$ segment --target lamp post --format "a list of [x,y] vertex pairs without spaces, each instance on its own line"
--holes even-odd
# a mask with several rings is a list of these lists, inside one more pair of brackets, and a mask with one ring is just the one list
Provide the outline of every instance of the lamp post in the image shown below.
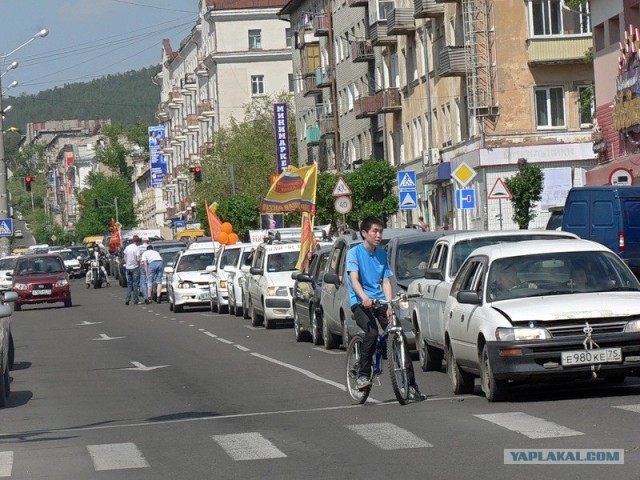
[[[5,112],[2,100],[2,77],[10,70],[17,68],[18,62],[12,62],[0,76],[0,220],[9,219],[9,213],[7,179],[7,171],[4,146],[4,121],[3,116]],[[34,35],[28,40],[13,50],[7,53],[0,53],[0,68],[4,70],[4,63],[5,59],[38,38],[48,36],[48,29],[43,29]],[[4,236],[0,238],[0,258],[6,256],[9,252],[9,241],[8,237]]]

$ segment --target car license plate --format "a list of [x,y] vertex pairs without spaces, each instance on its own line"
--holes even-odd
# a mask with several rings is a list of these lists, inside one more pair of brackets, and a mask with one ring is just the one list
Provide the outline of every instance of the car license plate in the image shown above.
[[210,298],[210,292],[204,292],[199,294],[199,299],[202,300],[209,300]]
[[564,352],[561,353],[561,362],[563,366],[571,366],[618,362],[622,362],[621,348],[607,348],[605,349],[579,350]]
[[49,295],[51,294],[51,290],[49,289],[44,289],[42,290],[33,290],[32,293],[34,296],[37,295]]

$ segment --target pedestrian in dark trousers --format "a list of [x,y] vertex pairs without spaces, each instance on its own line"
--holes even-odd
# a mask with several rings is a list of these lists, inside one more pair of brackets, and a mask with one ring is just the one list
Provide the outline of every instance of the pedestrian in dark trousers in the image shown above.
[[141,240],[136,234],[132,238],[132,242],[125,248],[123,255],[125,264],[127,283],[127,294],[125,304],[128,306],[133,295],[133,300],[136,305],[140,304],[138,292],[140,287],[139,283],[140,277],[139,260],[140,262],[139,247]]

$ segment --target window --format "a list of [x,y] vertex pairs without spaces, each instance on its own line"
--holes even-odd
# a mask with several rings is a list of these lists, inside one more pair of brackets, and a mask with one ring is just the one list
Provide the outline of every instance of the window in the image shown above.
[[257,50],[262,49],[261,34],[261,30],[257,29],[257,30],[248,30],[249,48],[251,50]]
[[295,86],[294,75],[292,74],[288,74],[288,84],[289,92],[291,93],[295,93]]
[[321,63],[320,56],[320,46],[316,44],[317,45],[309,45],[305,47],[304,54],[304,62],[306,66],[304,70],[307,73],[315,73],[316,69],[320,67]]
[[591,32],[590,15],[589,4],[581,5],[574,9],[567,7],[563,4],[563,0],[530,0],[528,5],[529,9],[530,27],[531,36],[565,35],[578,34],[587,34]]
[[565,127],[564,110],[564,91],[563,87],[548,87],[544,88],[535,88],[536,115],[537,127],[540,128],[561,127]]
[[581,128],[591,128],[593,123],[594,109],[593,85],[585,85],[583,86],[578,86],[577,93],[578,91],[578,101],[580,124]]
[[286,28],[285,31],[285,43],[287,48],[292,48],[292,32],[291,28]]
[[253,75],[255,76],[251,76],[251,87],[252,95],[254,96],[259,95],[263,95],[264,93],[264,75]]

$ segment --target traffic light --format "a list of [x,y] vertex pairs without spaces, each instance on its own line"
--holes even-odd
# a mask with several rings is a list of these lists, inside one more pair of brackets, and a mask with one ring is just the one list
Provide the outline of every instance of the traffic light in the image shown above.
[[31,191],[31,184],[35,179],[35,177],[29,175],[25,177],[25,185],[26,191]]
[[195,182],[201,182],[202,180],[201,174],[202,174],[200,166],[194,166],[196,167],[191,167],[190,170],[193,173]]

